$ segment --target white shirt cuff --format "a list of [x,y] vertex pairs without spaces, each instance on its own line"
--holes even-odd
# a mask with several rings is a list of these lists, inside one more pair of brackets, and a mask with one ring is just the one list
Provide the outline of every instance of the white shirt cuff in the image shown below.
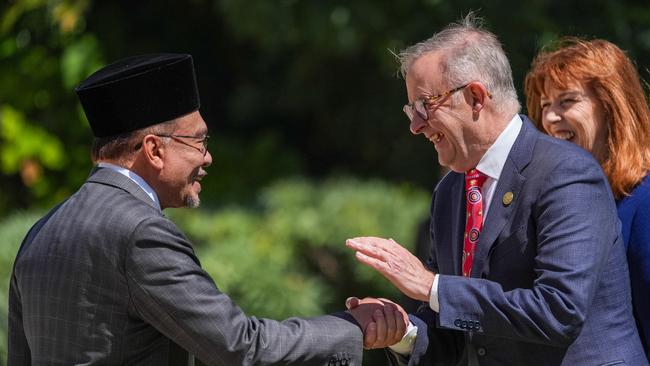
[[418,328],[410,322],[406,331],[406,332],[401,341],[388,347],[393,351],[399,354],[406,356],[410,355],[413,349],[417,335]]
[[438,285],[439,275],[435,274],[430,293],[430,297],[429,302],[431,309],[437,313],[439,313],[439,309],[438,290]]

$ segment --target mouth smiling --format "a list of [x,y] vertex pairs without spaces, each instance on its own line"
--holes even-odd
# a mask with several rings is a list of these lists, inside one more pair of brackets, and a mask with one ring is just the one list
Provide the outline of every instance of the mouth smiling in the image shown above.
[[200,183],[201,181],[207,174],[206,172],[202,171],[192,177],[192,181],[195,182]]
[[557,131],[552,134],[553,137],[563,140],[570,141],[575,137],[575,133],[571,131]]
[[436,132],[426,137],[433,143],[436,144],[444,137],[444,134],[441,132]]

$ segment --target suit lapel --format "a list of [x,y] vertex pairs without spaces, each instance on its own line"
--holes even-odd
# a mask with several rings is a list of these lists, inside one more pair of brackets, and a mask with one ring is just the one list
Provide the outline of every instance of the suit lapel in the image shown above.
[[452,206],[451,218],[456,221],[451,222],[452,231],[452,251],[451,256],[453,263],[454,275],[461,275],[462,271],[462,254],[464,242],[464,233],[466,222],[466,206],[464,174],[455,174],[456,176],[454,183],[452,187],[452,197],[454,197],[456,193],[458,197]]
[[[531,160],[537,132],[530,122],[525,116],[521,116],[523,121],[522,128],[510,151],[498,181],[482,231],[477,245],[472,268],[471,277],[480,277],[491,248],[506,224],[511,221],[519,200],[521,190],[526,179],[521,173],[523,169]],[[512,195],[512,201],[507,203],[504,197],[509,191]]]

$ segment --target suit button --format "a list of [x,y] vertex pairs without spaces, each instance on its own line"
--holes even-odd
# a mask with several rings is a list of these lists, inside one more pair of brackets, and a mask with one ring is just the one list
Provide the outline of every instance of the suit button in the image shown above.
[[482,357],[486,355],[486,349],[483,347],[479,347],[477,350],[477,354]]
[[457,327],[461,327],[461,320],[459,319],[455,319],[454,324]]
[[461,322],[461,328],[463,329],[467,329],[467,321],[463,320]]

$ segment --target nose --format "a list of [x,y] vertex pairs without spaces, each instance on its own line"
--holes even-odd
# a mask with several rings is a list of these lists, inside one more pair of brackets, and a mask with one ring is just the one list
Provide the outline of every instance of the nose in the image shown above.
[[422,132],[422,131],[427,124],[427,121],[423,120],[419,115],[419,114],[415,113],[413,118],[410,123],[410,129],[411,133],[415,135],[423,133]]
[[203,160],[203,162],[202,166],[205,167],[209,167],[212,163],[212,156],[209,150],[207,150]]
[[544,127],[547,132],[549,131],[549,127],[553,124],[560,121],[562,117],[555,109],[555,108],[550,107],[543,111],[542,114],[542,123]]

